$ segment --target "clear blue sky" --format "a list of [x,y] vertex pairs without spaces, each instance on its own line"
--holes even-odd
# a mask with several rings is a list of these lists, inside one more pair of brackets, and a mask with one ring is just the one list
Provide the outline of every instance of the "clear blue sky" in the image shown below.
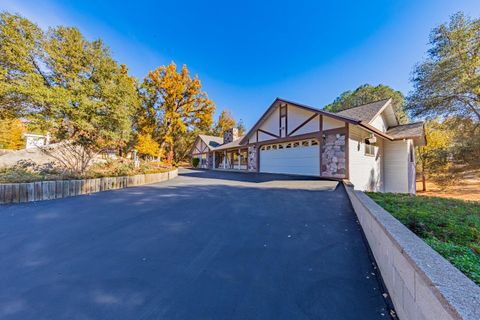
[[59,25],[77,26],[88,39],[102,38],[111,49],[116,60],[127,65],[133,75],[141,79],[151,70],[173,60],[179,65],[186,64],[201,80],[205,89],[216,104],[218,110],[229,108],[237,119],[242,118],[247,126],[251,126],[277,96],[319,107],[326,105],[342,92],[364,83],[389,85],[405,94],[411,89],[410,78],[413,65],[423,59],[428,48],[428,35],[433,27],[447,20],[455,11],[463,11],[473,17],[480,17],[480,4],[478,0],[386,1],[248,1],[103,1],[73,0],[69,1],[3,0],[0,4],[0,9],[19,13],[44,27]]

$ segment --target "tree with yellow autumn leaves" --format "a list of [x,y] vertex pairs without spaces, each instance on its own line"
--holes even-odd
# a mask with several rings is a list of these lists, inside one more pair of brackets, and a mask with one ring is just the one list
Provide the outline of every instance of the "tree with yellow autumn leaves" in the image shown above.
[[25,126],[21,120],[17,118],[1,118],[0,125],[0,149],[20,149],[24,148],[25,142],[23,138],[23,134],[25,133]]
[[142,104],[140,112],[141,117],[138,121],[139,126],[136,146],[139,152],[146,151],[139,147],[148,143],[152,148],[153,140],[159,143],[159,150],[167,155],[173,156],[176,161],[181,160],[190,146],[198,132],[208,132],[213,122],[212,116],[215,110],[215,105],[208,97],[207,93],[203,91],[201,83],[197,76],[191,77],[188,69],[185,64],[178,72],[176,64],[172,62],[167,66],[161,66],[150,72],[141,85],[140,92],[142,99]]
[[220,114],[217,121],[214,125],[212,129],[212,133],[213,135],[222,137],[224,132],[232,128],[237,128],[239,136],[241,136],[246,132],[245,127],[243,124],[242,120],[238,121],[238,123],[232,115],[231,111],[227,109],[224,109]]

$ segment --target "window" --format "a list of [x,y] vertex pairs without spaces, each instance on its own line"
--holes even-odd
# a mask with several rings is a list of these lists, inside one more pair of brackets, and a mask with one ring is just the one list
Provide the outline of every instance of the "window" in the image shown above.
[[292,147],[291,143],[289,143],[284,147],[287,148],[291,148]]
[[370,156],[374,156],[375,154],[375,147],[372,143],[371,145],[368,139],[365,139],[365,155]]
[[318,141],[316,140],[311,140],[311,145],[313,145],[311,146],[318,145]]
[[309,141],[302,141],[302,146],[309,146]]
[[242,150],[240,153],[241,165],[243,166],[247,166],[248,162],[248,151],[246,150]]
[[298,142],[294,142],[293,144],[293,148],[295,148],[299,147],[300,143]]
[[283,149],[284,147],[281,143],[279,146],[278,144],[278,149]]
[[277,145],[272,145],[272,149],[275,150],[277,149]]

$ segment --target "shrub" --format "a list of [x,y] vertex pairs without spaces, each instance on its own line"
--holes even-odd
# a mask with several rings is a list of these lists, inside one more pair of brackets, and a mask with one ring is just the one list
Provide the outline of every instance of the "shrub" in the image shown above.
[[40,181],[51,180],[76,179],[124,176],[164,172],[169,171],[172,167],[160,162],[141,162],[137,169],[131,160],[123,159],[117,159],[108,161],[101,163],[95,163],[83,174],[71,174],[67,172],[59,170],[53,163],[38,165],[30,161],[21,160],[14,166],[0,169],[0,183],[16,183]]
[[192,164],[194,168],[197,168],[200,162],[200,159],[198,158],[193,158],[192,160]]
[[67,175],[58,170],[52,163],[48,163],[40,165],[28,160],[19,160],[14,166],[0,169],[0,183],[23,183],[46,180],[53,180],[62,179]]

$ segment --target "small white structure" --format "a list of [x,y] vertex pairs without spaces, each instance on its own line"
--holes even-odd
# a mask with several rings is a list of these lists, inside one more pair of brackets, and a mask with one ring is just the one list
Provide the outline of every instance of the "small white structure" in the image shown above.
[[44,146],[49,144],[50,142],[50,136],[47,132],[47,135],[42,135],[26,133],[23,136],[26,141],[26,149],[30,149],[32,148]]
[[289,174],[315,176],[328,179],[349,180],[357,190],[385,192],[415,193],[415,154],[414,147],[426,144],[424,129],[422,122],[401,125],[396,118],[391,99],[377,101],[336,113],[329,112],[283,99],[277,98],[249,132],[242,137],[238,137],[235,130],[225,132],[224,137],[199,135],[192,148],[191,156],[199,159],[199,167],[217,170],[241,170],[253,172]]

